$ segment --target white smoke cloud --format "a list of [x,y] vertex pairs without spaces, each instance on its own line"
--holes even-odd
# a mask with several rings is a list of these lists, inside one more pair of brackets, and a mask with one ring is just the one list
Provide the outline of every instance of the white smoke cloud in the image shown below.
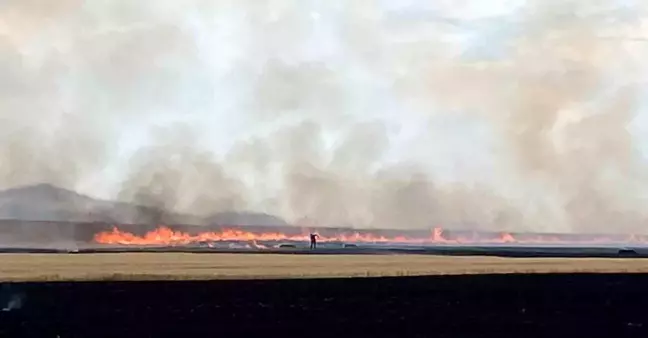
[[[643,173],[646,114],[640,99],[646,70],[641,61],[646,55],[646,5],[639,1],[409,1],[350,2],[346,1],[155,1],[9,0],[0,5],[0,134],[2,138],[0,182],[3,186],[49,181],[100,197],[118,197],[189,212],[207,213],[234,208],[267,211],[292,219],[311,215],[325,223],[350,223],[360,226],[426,227],[436,222],[477,222],[486,227],[563,231],[638,230],[647,215],[641,209],[646,183]],[[401,183],[390,183],[394,175]]]

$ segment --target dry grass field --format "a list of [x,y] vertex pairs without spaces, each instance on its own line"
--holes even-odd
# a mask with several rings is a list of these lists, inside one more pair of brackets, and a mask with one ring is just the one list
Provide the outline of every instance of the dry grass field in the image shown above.
[[414,255],[294,255],[147,253],[127,253],[103,254],[0,254],[0,281],[108,280],[192,280],[225,279],[290,278],[309,278],[399,276],[454,274],[576,272],[648,272],[648,259],[594,259],[462,257],[449,257]]

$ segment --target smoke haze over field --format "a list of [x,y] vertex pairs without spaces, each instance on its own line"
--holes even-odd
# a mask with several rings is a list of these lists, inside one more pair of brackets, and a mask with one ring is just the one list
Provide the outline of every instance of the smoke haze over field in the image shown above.
[[360,1],[155,1],[9,0],[0,2],[0,187],[47,182],[100,198],[134,202],[167,210],[204,216],[226,211],[255,211],[278,215],[292,222],[306,216],[322,225],[351,225],[356,227],[427,228],[437,224],[490,230],[602,232],[643,232],[648,218],[644,205],[647,195],[648,113],[644,99],[648,34],[648,6],[641,1],[568,0],[492,1]]

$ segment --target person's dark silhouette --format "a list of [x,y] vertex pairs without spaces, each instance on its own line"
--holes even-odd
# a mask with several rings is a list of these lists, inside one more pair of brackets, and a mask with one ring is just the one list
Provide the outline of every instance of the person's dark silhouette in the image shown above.
[[310,234],[310,249],[316,249],[317,243],[317,238],[320,236],[316,234]]

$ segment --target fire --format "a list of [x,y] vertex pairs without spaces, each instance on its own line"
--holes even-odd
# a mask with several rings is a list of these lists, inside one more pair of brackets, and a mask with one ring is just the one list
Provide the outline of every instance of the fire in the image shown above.
[[[205,232],[194,235],[178,231],[174,231],[167,227],[162,226],[141,236],[137,236],[131,233],[121,231],[116,227],[111,231],[98,233],[95,237],[95,242],[103,244],[140,245],[183,245],[202,242],[220,242],[224,241],[243,242],[250,242],[257,247],[263,247],[256,242],[280,241],[299,241],[297,242],[309,241],[309,235],[289,235],[279,232],[271,232],[257,233],[241,230],[228,229],[217,232]],[[355,233],[350,235],[342,234],[335,236],[326,236],[320,235],[319,242],[346,242],[369,243],[404,242],[409,243],[421,243],[425,240],[409,239],[405,237],[398,237],[390,238],[368,234]]]
[[[449,239],[443,228],[438,227],[433,229],[428,237],[420,238],[414,238],[402,235],[390,237],[368,233],[361,232],[320,235],[319,242],[368,243],[446,244],[470,245],[491,244],[595,244],[618,243],[648,243],[648,238],[635,235],[627,237],[592,237],[583,239],[550,235],[514,235],[510,233],[500,233],[496,236],[484,237],[474,233],[469,236],[453,236]],[[267,247],[259,242],[309,242],[309,234],[292,235],[274,231],[260,232],[254,232],[236,229],[225,229],[220,231],[204,232],[193,235],[184,232],[174,231],[168,227],[162,226],[141,236],[120,230],[116,227],[109,231],[99,233],[94,236],[95,243],[118,245],[159,245],[172,246],[205,243],[226,242],[235,242],[248,243],[245,247],[263,249]]]

